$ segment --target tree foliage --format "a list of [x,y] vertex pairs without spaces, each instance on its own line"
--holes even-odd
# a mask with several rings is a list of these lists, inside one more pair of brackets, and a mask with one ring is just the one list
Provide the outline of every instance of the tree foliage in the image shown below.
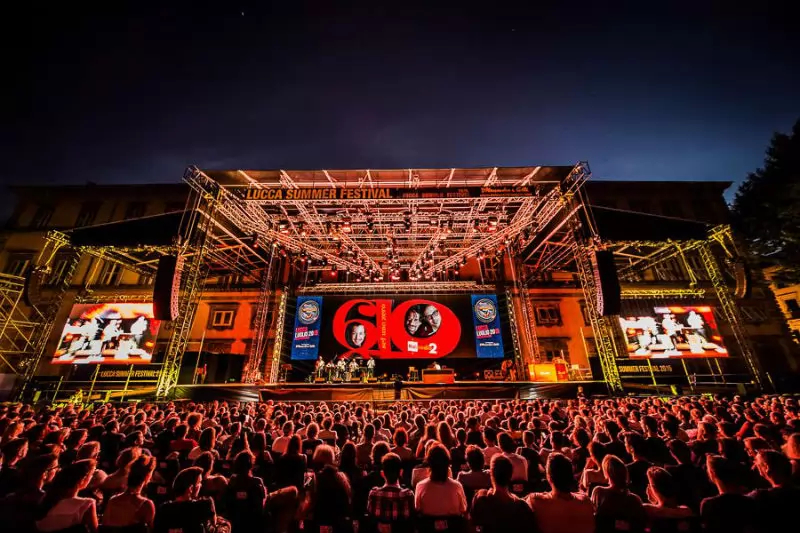
[[797,120],[790,133],[775,133],[768,147],[763,167],[749,174],[737,191],[732,208],[735,226],[739,234],[745,238],[751,250],[763,260],[766,266],[777,266],[777,279],[787,283],[800,283],[800,120]]

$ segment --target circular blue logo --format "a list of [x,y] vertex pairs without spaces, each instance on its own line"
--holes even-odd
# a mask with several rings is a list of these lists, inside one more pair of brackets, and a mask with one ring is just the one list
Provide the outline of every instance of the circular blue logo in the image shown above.
[[490,298],[480,298],[474,305],[474,309],[475,315],[480,322],[487,323],[494,321],[497,315],[497,309],[495,304]]
[[316,322],[320,314],[319,304],[315,301],[309,299],[300,305],[298,312],[299,321],[303,324],[307,325]]

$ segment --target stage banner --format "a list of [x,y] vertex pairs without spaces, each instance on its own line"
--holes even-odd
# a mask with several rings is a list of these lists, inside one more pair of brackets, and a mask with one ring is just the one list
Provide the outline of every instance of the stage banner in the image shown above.
[[503,358],[504,356],[497,299],[496,295],[471,295],[471,300],[477,358]]
[[316,360],[318,356],[320,339],[320,326],[322,314],[322,297],[316,296],[298,296],[297,301],[291,355],[291,360]]

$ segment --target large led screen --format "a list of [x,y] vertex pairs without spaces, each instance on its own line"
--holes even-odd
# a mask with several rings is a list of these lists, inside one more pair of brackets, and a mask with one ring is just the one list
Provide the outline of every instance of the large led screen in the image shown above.
[[432,360],[442,358],[503,358],[503,347],[497,299],[494,295],[442,295],[438,296],[392,296],[388,297],[298,296],[291,355],[294,360],[311,360],[321,356],[327,361],[334,358],[421,359]]
[[102,363],[131,364],[151,362],[160,322],[154,319],[152,304],[136,303],[104,303],[100,304],[74,304],[60,338],[52,363],[57,364],[93,364]]
[[667,307],[654,307],[651,316],[621,317],[620,322],[627,339],[627,350],[630,357],[657,358],[727,357],[728,353],[722,341],[711,307],[705,306],[671,306]]

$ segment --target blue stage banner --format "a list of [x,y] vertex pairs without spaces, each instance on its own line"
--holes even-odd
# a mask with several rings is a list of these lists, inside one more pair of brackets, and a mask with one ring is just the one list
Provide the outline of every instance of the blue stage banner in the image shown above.
[[499,309],[496,295],[471,295],[472,310],[477,358],[503,358],[504,353],[500,326]]
[[322,304],[323,298],[318,296],[298,296],[297,301],[291,355],[291,360],[316,360],[318,356],[320,339],[320,328],[322,313]]

